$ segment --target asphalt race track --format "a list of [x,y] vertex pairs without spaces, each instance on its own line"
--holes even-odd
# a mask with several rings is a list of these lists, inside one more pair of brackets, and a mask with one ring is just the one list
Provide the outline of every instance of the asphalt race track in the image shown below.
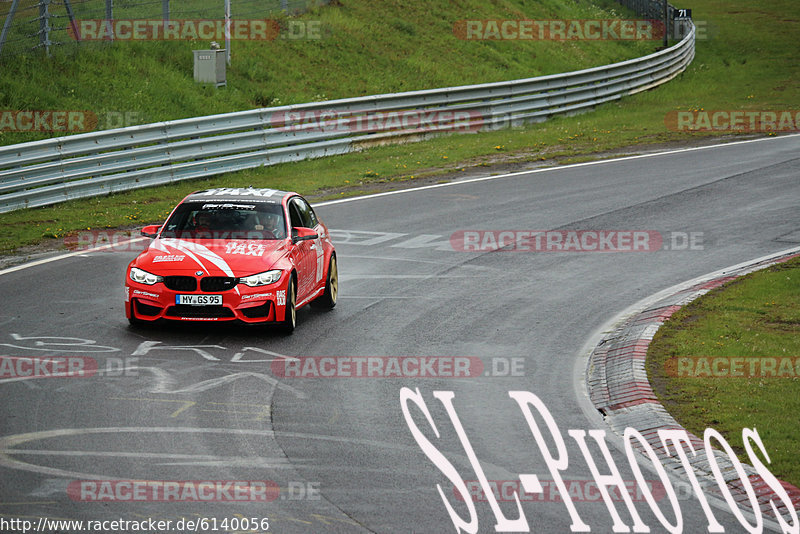
[[[496,177],[319,205],[316,210],[334,232],[341,278],[340,302],[332,312],[300,309],[296,334],[206,325],[130,329],[123,313],[123,270],[136,251],[87,253],[0,275],[0,356],[87,356],[95,359],[101,371],[89,378],[0,379],[0,514],[2,518],[102,520],[184,519],[269,518],[269,532],[453,532],[455,528],[436,484],[458,515],[468,522],[469,506],[455,496],[453,482],[425,455],[404,418],[400,398],[401,388],[419,389],[439,437],[415,403],[408,406],[415,425],[466,482],[478,479],[437,391],[453,391],[453,407],[487,479],[519,482],[519,474],[535,474],[544,486],[552,479],[541,450],[510,390],[536,394],[552,414],[566,445],[568,466],[561,476],[569,482],[576,512],[592,532],[611,532],[614,519],[598,494],[588,464],[568,430],[605,428],[600,416],[588,409],[580,379],[584,344],[611,317],[656,291],[727,266],[796,246],[800,240],[800,135]],[[465,230],[572,230],[657,232],[664,240],[658,250],[630,252],[459,251],[452,248],[450,236]],[[67,491],[84,481],[270,481],[281,488],[275,501],[88,502]],[[288,358],[320,357],[470,357],[484,365],[477,377],[280,377]],[[523,498],[521,523],[534,532],[569,532],[572,521],[564,502],[550,494]],[[706,532],[708,522],[696,496],[678,491],[684,532]],[[489,501],[475,501],[479,532],[494,532],[496,520]],[[643,522],[655,532],[666,532],[641,496],[633,500]],[[635,480],[625,454],[608,439],[611,455],[625,481]],[[729,533],[746,531],[729,511],[714,507],[714,515]],[[515,502],[504,499],[498,505],[509,521],[520,517]],[[616,501],[622,524],[634,526],[622,500]],[[606,474],[600,450],[590,438],[588,446]],[[556,447],[540,416],[547,450]],[[673,522],[673,509],[662,499],[664,514]]]

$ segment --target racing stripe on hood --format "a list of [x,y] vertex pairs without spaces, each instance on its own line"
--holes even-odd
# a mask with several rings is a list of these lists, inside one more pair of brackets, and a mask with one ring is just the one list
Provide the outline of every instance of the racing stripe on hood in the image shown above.
[[181,246],[183,243],[178,243],[179,240],[167,238],[168,239],[155,240],[151,246],[156,249],[169,254],[174,254],[175,251],[166,247],[168,245],[177,250],[183,252],[198,264],[202,269],[206,271],[208,270],[204,264],[193,254],[191,250]]
[[233,271],[224,259],[204,246],[196,243],[179,239],[168,238],[162,240],[165,245],[170,246],[188,255],[200,265],[204,270],[208,270],[202,263],[193,253],[195,252],[204,259],[212,263],[230,277],[234,277]]
[[[194,253],[206,260],[212,263],[225,273],[228,277],[235,278],[233,271],[224,259],[204,246],[194,242],[171,238],[161,239],[164,246],[171,247],[186,254],[206,271],[209,270]],[[234,286],[235,292],[239,293],[238,286]],[[160,250],[165,250],[160,247],[156,247]]]

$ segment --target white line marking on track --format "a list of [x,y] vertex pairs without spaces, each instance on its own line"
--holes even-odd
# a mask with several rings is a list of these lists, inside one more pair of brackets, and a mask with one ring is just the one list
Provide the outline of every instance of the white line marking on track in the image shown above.
[[[345,256],[347,260],[354,259],[359,259],[380,260],[394,262],[406,262],[441,265],[452,266],[455,264],[445,262],[428,260],[422,260],[406,258],[392,257],[377,256],[355,255],[349,255]],[[335,246],[339,247],[338,242]]]
[[168,393],[173,394],[194,393],[209,390],[235,381],[241,378],[250,377],[260,379],[277,388],[291,392],[300,399],[306,398],[306,395],[301,391],[281,382],[270,376],[261,373],[249,372],[239,372],[199,382],[183,388],[174,390],[169,390],[161,389],[161,385],[155,389],[149,390],[153,393]]
[[[418,453],[420,449],[416,446],[375,440],[280,431],[276,432],[270,429],[204,428],[173,426],[175,427],[111,427],[89,428],[71,428],[47,430],[0,437],[0,465],[9,468],[71,479],[108,480],[118,480],[120,476],[108,476],[64,470],[47,466],[32,464],[11,458],[10,455],[19,453],[15,446],[26,443],[63,437],[84,436],[91,434],[139,434],[156,433],[171,434],[175,437],[181,434],[221,434],[227,436],[260,436],[273,439],[278,435],[288,438],[311,440],[367,446],[400,450]],[[514,478],[513,474],[501,467],[482,460],[483,464],[504,479]],[[90,457],[97,454],[97,451],[75,451],[76,455]],[[455,458],[465,466],[471,465],[466,455],[459,455]]]
[[[197,460],[218,462],[226,466],[229,461],[233,465],[252,465],[254,457],[228,457],[213,455],[146,452],[106,451],[56,450],[28,449],[21,449],[9,448],[0,450],[0,454],[42,455],[49,456],[76,457],[80,456],[107,457],[114,458],[119,457],[149,459],[182,460]],[[291,465],[287,458],[269,458],[259,457],[258,459],[265,463],[260,467],[279,467]]]
[[382,295],[370,296],[353,296],[349,295],[347,296],[341,296],[338,298],[347,299],[366,299],[373,300],[396,299],[407,299],[414,300],[427,299],[431,297],[417,296],[386,296]]
[[133,238],[133,239],[121,242],[109,244],[85,250],[65,254],[35,261],[0,270],[0,275],[8,274],[28,268],[72,257],[89,257],[89,253],[97,252],[111,248],[148,239],[149,238],[144,237]]
[[598,160],[567,165],[542,168],[498,175],[481,177],[399,190],[391,191],[356,197],[340,199],[316,203],[315,206],[323,206],[339,204],[374,198],[439,188],[520,176],[530,174],[535,174],[560,170],[632,160],[690,152],[716,148],[721,148],[743,144],[796,137],[800,134],[792,134],[784,136],[770,137],[725,143],[699,147],[692,147],[617,158]]

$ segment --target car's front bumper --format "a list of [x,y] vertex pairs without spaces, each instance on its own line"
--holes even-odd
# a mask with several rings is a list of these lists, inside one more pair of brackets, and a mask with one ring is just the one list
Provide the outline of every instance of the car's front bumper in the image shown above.
[[[250,324],[277,322],[285,320],[286,292],[290,278],[289,273],[284,273],[278,281],[270,285],[255,287],[238,284],[229,289],[217,291],[182,291],[169,288],[163,281],[150,285],[135,282],[127,277],[125,287],[125,300],[126,316],[144,322],[154,322],[163,320],[193,322],[226,322],[235,321]],[[177,295],[212,295],[222,295],[222,305],[189,305],[177,303]]]

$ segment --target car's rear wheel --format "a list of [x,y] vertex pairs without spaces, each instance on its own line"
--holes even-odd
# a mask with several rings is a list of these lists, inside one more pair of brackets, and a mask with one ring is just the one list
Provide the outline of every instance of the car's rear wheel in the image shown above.
[[335,255],[331,255],[324,293],[312,302],[312,306],[322,309],[330,309],[334,308],[337,302],[338,294],[338,269]]
[[285,312],[285,317],[283,321],[280,325],[281,330],[286,334],[291,334],[294,330],[296,326],[296,300],[295,279],[291,278],[288,285],[286,297]]

